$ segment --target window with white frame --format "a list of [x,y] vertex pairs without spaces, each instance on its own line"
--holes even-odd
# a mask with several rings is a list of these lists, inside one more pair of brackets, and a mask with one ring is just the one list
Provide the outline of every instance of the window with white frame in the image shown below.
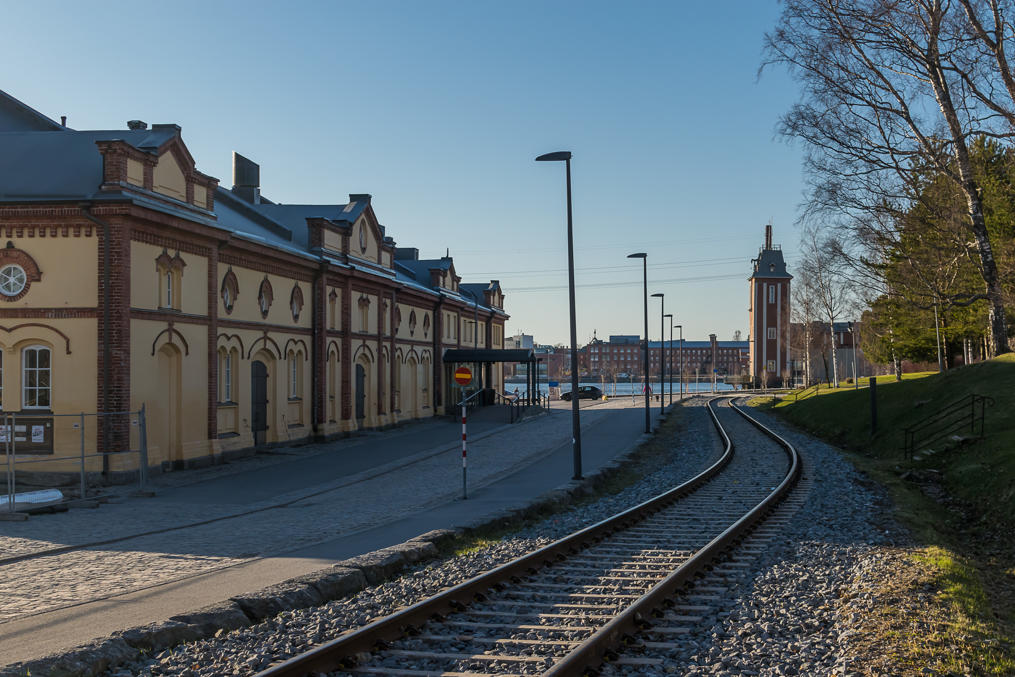
[[768,303],[775,303],[775,297],[776,291],[774,285],[770,285],[768,288]]
[[236,351],[221,350],[221,370],[220,375],[221,393],[220,402],[233,402],[233,374],[235,366],[234,361],[234,354]]
[[49,409],[51,405],[51,353],[49,348],[42,346],[31,346],[23,349],[22,354],[22,407],[28,409]]
[[767,330],[767,338],[773,340],[777,338],[776,333],[777,329],[773,327],[769,327]]
[[302,366],[302,351],[289,351],[290,375],[290,399],[297,399],[301,398],[302,390],[301,386]]

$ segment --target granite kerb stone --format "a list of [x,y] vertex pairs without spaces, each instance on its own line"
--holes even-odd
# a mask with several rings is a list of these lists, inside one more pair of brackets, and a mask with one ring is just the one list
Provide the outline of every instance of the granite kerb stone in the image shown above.
[[0,669],[0,677],[26,677],[27,675],[53,677],[96,677],[111,667],[136,659],[140,652],[120,637],[111,637],[92,642],[68,652],[57,653],[39,659],[23,662]]

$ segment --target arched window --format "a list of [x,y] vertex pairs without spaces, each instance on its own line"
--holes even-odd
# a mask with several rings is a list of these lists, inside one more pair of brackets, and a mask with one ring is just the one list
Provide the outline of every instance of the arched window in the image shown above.
[[174,256],[170,257],[168,251],[164,250],[156,260],[156,268],[159,275],[159,301],[158,306],[165,309],[180,310],[182,297],[181,292],[183,270],[186,265],[178,251]]
[[219,355],[220,366],[219,375],[219,401],[223,403],[230,403],[234,402],[236,384],[235,379],[237,374],[238,364],[238,352],[235,348],[231,350],[224,348],[219,348]]
[[288,358],[290,367],[289,382],[290,383],[289,394],[290,399],[300,399],[302,395],[302,362],[303,360],[302,351],[297,350],[288,352]]
[[267,318],[268,313],[273,300],[273,291],[269,280],[266,275],[260,286],[258,298],[258,305],[263,318]]
[[49,348],[42,346],[30,346],[23,349],[22,354],[22,407],[26,409],[49,409],[51,405],[51,353]]
[[223,279],[220,292],[224,308],[227,314],[231,313],[239,293],[239,287],[237,278],[234,272],[230,268],[226,273]]
[[304,304],[303,295],[301,290],[297,283],[294,287],[291,293],[290,304],[293,320],[298,321],[300,313]]

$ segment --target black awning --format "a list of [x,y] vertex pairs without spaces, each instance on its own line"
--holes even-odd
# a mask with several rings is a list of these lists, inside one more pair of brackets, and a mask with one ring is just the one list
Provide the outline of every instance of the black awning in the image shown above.
[[530,349],[447,349],[443,356],[443,363],[478,363],[501,362],[531,362],[534,358],[534,351]]

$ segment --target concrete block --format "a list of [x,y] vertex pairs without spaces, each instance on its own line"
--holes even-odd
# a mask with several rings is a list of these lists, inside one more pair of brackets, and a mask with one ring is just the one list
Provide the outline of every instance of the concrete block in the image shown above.
[[87,644],[72,651],[53,655],[11,666],[4,670],[4,674],[43,675],[50,677],[95,677],[104,673],[111,667],[136,659],[139,655],[138,650],[130,646],[121,637],[109,637]]
[[244,614],[255,622],[272,617],[283,611],[316,606],[325,601],[320,592],[311,584],[297,582],[293,579],[252,593],[236,596],[230,599],[240,606]]
[[401,552],[409,564],[432,559],[437,556],[437,548],[433,543],[424,541],[409,541],[386,548],[385,550]]
[[407,542],[412,542],[423,541],[432,543],[438,548],[442,547],[458,538],[462,535],[462,531],[457,529],[436,529],[419,535],[411,539]]
[[375,585],[387,579],[404,568],[407,562],[405,554],[397,550],[383,549],[338,562],[334,566],[339,566],[358,569],[362,571],[369,584]]
[[251,625],[251,621],[238,604],[230,600],[226,600],[197,610],[189,613],[173,616],[169,620],[197,626],[203,636],[212,636],[218,629],[233,630]]
[[367,587],[367,580],[362,570],[343,567],[336,567],[330,570],[319,571],[293,579],[296,582],[312,586],[318,591],[324,601],[339,599],[354,594]]
[[130,646],[152,652],[172,647],[185,642],[197,640],[207,636],[201,633],[199,626],[177,621],[169,620],[128,629],[116,634]]

